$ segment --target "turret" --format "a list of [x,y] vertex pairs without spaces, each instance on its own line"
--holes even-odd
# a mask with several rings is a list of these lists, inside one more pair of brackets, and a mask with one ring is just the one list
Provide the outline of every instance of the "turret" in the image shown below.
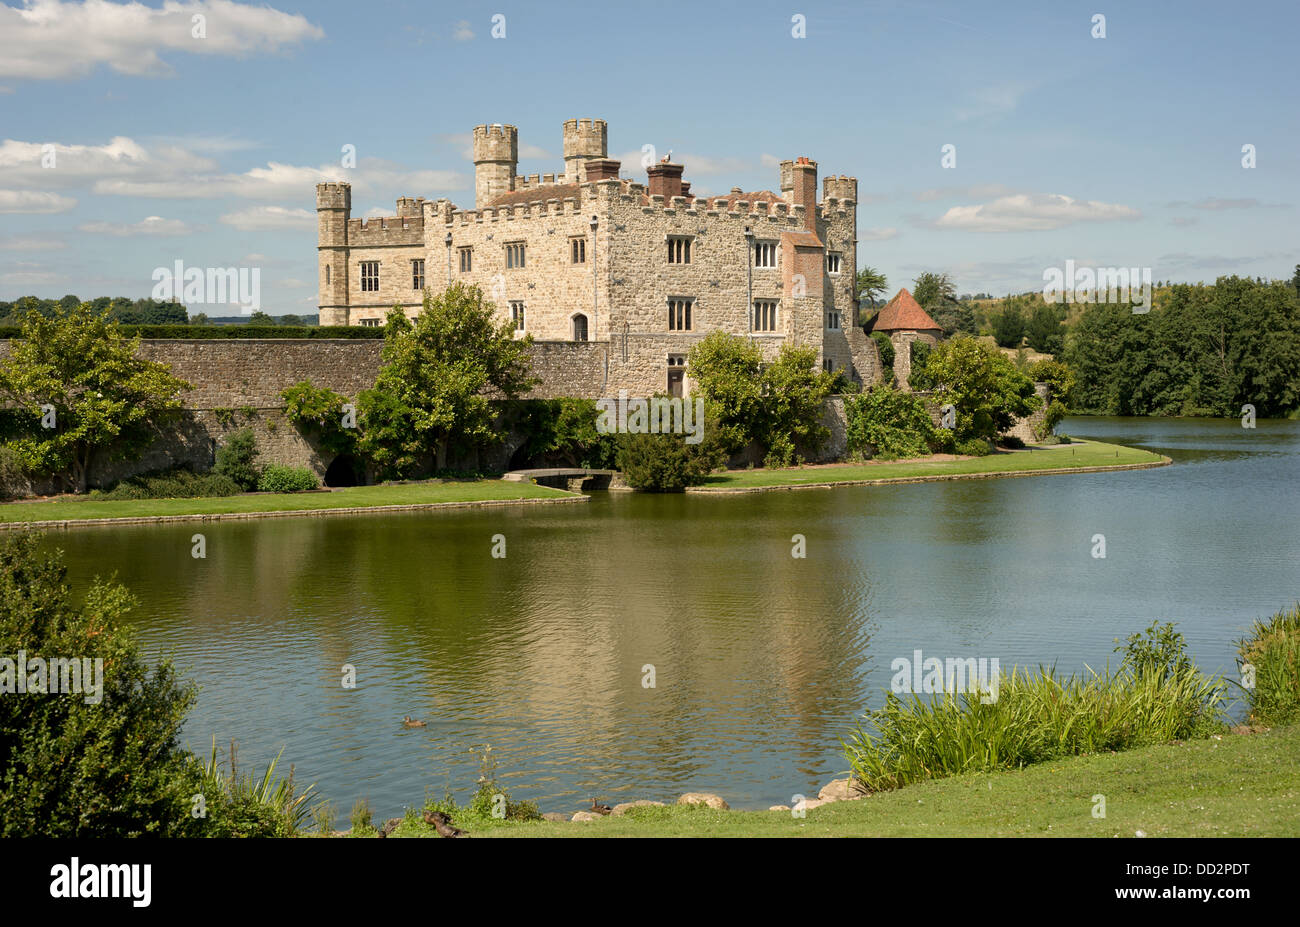
[[325,182],[316,185],[316,202],[318,214],[318,306],[321,325],[348,325],[348,280],[347,276],[348,258],[347,230],[351,205],[351,184],[342,182]]
[[824,199],[832,198],[854,204],[857,204],[857,178],[844,176],[832,175],[823,179],[823,195]]
[[563,125],[563,150],[565,165],[565,181],[571,183],[579,183],[586,182],[586,161],[607,158],[607,123],[600,119],[575,119],[568,119]]
[[476,208],[482,208],[495,197],[513,190],[518,158],[518,129],[511,125],[479,125],[473,129],[473,160],[475,165],[476,197]]

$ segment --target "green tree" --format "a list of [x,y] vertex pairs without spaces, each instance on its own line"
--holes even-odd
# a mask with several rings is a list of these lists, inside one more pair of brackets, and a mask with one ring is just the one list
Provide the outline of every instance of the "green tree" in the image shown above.
[[[0,767],[0,837],[115,837],[175,834],[190,826],[190,789],[184,787],[189,758],[177,746],[183,718],[194,701],[194,689],[179,679],[170,660],[164,659],[150,667],[123,621],[134,602],[124,587],[96,581],[80,603],[72,599],[61,554],[42,554],[37,536],[23,534],[0,543],[0,692]],[[80,675],[81,693],[63,693],[63,671],[59,670],[60,694],[50,690],[56,674],[50,670],[43,693],[33,691],[33,670],[28,668],[25,694],[17,692],[14,661],[20,652],[24,659],[57,657],[88,661],[92,673]],[[98,662],[100,691],[92,691]]]
[[752,441],[760,438],[760,419],[763,407],[763,388],[761,380],[762,353],[753,341],[714,330],[690,349],[688,364],[691,376],[710,403],[713,417],[707,420],[706,427],[728,455],[738,453]]
[[815,452],[823,446],[831,432],[821,421],[824,402],[834,389],[835,377],[829,373],[815,368],[817,353],[814,348],[783,345],[776,360],[764,368],[762,376],[763,412],[761,419],[761,437],[767,448],[766,466],[791,466],[800,448]]
[[61,475],[76,492],[85,492],[92,463],[98,457],[136,459],[162,429],[179,418],[181,391],[193,388],[170,373],[169,367],[137,356],[140,338],[126,339],[118,326],[82,303],[77,309],[48,318],[33,310],[24,318],[21,338],[12,342],[9,356],[0,362],[0,395],[28,414],[26,431],[9,443],[29,472]]
[[934,436],[933,422],[921,398],[887,385],[879,385],[846,401],[846,446],[850,453],[881,458],[912,457],[923,456],[931,452],[930,444]]
[[924,272],[914,279],[912,294],[920,306],[928,311],[944,302],[957,302],[956,286],[948,273]]
[[246,324],[253,326],[274,326],[276,323],[274,318],[268,314],[260,310],[254,312],[249,316]]
[[857,296],[860,301],[865,299],[874,310],[877,298],[887,292],[888,285],[886,275],[873,267],[868,266],[862,268],[857,272],[856,281]]
[[516,340],[512,323],[494,321],[494,307],[476,286],[466,287],[458,282],[437,297],[425,292],[422,312],[412,324],[396,306],[388,315],[379,373],[374,388],[362,392],[357,400],[362,432],[357,446],[388,476],[411,476],[432,451],[438,470],[444,469],[450,449],[462,450],[499,437],[491,399],[516,399],[538,382],[529,374],[531,336]]
[[1044,302],[1033,309],[1025,328],[1025,336],[1030,347],[1041,353],[1057,354],[1063,349],[1063,330],[1061,314],[1057,307]]
[[1010,348],[1019,347],[1024,337],[1025,329],[1025,319],[1019,306],[1014,303],[1009,303],[1004,306],[1003,310],[991,319],[994,341],[1001,347]]
[[955,410],[954,436],[958,442],[976,438],[991,439],[1011,428],[1017,418],[1029,415],[1041,405],[1041,399],[1035,394],[1033,382],[1023,374],[1000,352],[965,335],[959,335],[939,344],[931,353],[926,366],[926,375],[935,384],[936,400],[942,404],[951,404]]

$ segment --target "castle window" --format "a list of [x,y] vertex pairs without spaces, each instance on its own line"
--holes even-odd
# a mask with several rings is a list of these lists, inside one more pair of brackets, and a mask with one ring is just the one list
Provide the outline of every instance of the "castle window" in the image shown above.
[[361,291],[366,292],[379,290],[379,261],[365,261],[360,263]]
[[325,285],[328,286],[330,285],[331,273],[331,268],[327,265],[325,268]]
[[834,371],[834,361],[830,358],[823,358],[823,371],[830,373]]
[[756,300],[753,307],[754,315],[753,330],[759,332],[775,332],[777,328],[777,302],[773,300]]
[[588,320],[586,316],[582,314],[574,315],[572,322],[573,332],[573,341],[588,341]]
[[525,242],[513,242],[505,245],[506,255],[506,265],[507,269],[517,269],[525,267]]
[[691,241],[690,237],[670,236],[667,241],[668,247],[668,264],[691,264]]
[[668,331],[692,331],[692,319],[693,299],[670,299],[668,303]]
[[839,274],[841,271],[841,253],[827,252],[827,272],[830,274]]
[[826,329],[829,330],[836,331],[840,330],[840,313],[837,311],[831,311],[826,314]]
[[425,283],[425,261],[422,259],[414,259],[411,261],[412,267],[412,288],[415,290],[423,290]]
[[359,324],[363,327],[379,327],[381,324],[381,319],[377,318],[370,318],[366,319],[360,319]]
[[511,315],[515,330],[522,333],[525,329],[525,305],[523,301],[511,301],[510,304]]
[[755,242],[754,267],[759,268],[775,268],[777,264],[777,243],[773,241],[763,242]]
[[469,273],[472,269],[472,247],[462,247],[458,249],[459,263],[459,271],[462,273]]
[[585,250],[586,241],[585,237],[576,237],[571,239],[571,255],[572,263],[577,264],[586,263],[586,258]]

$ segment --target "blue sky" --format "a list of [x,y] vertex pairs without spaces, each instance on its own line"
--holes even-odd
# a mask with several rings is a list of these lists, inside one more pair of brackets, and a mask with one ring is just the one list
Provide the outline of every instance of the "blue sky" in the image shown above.
[[[1045,268],[1076,264],[1151,267],[1155,280],[1210,280],[1223,273],[1286,277],[1300,260],[1300,129],[1298,123],[1300,3],[908,2],[487,3],[82,2],[0,0],[0,300],[25,295],[148,296],[157,266],[261,267],[263,308],[276,314],[316,310],[314,182],[329,177],[352,180],[354,215],[391,213],[397,195],[443,197],[473,207],[467,136],[474,124],[505,121],[520,126],[521,173],[562,170],[560,126],[567,117],[606,118],[611,157],[624,157],[624,174],[645,179],[634,154],[648,144],[682,162],[697,192],[778,188],[776,161],[802,155],[859,180],[859,262],[886,272],[891,292],[925,270],[949,271],[962,292],[1039,290]],[[341,168],[341,148],[356,145],[357,167]],[[941,166],[943,145],[956,146],[956,167]],[[54,145],[55,167],[41,167],[42,145]],[[493,38],[493,15],[505,16],[505,37]],[[1096,13],[1105,15],[1105,38],[1092,37]],[[1256,167],[1241,166],[1246,144],[1255,146]],[[805,17],[806,38],[793,37],[795,14]],[[205,36],[193,36],[194,14],[205,16]]]

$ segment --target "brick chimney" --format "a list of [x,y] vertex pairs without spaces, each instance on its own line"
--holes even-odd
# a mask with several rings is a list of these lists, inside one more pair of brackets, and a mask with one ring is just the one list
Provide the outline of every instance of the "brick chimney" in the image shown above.
[[620,160],[610,159],[592,159],[585,162],[586,182],[594,182],[604,180],[617,179],[621,165]]
[[671,197],[682,195],[682,176],[684,169],[684,165],[662,161],[651,166],[647,169],[650,196],[661,195],[665,197],[665,202],[671,202]]
[[792,201],[794,205],[804,205],[805,229],[816,232],[817,172],[818,163],[805,157],[798,157],[791,166]]

